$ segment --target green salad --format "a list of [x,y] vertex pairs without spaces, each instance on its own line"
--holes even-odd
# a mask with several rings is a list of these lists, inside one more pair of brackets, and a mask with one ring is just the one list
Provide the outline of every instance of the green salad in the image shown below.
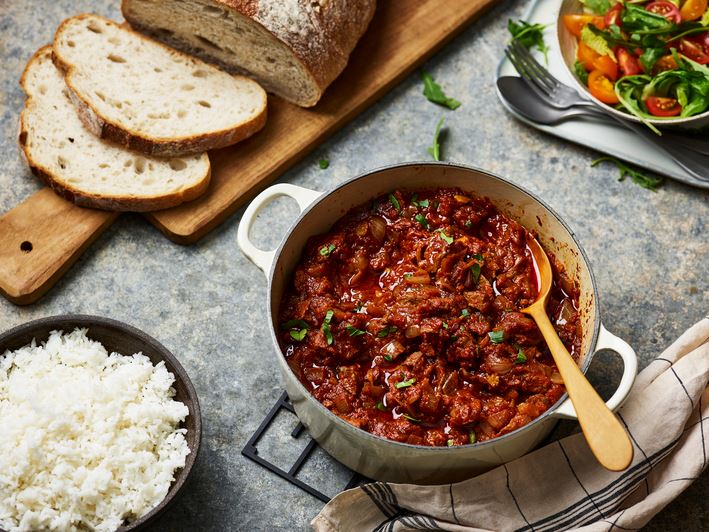
[[640,1],[582,0],[586,8],[584,14],[565,15],[562,20],[565,27],[578,38],[577,59],[574,70],[579,80],[586,85],[593,96],[606,104],[614,106],[643,120],[696,116],[709,110],[709,14],[707,0]]

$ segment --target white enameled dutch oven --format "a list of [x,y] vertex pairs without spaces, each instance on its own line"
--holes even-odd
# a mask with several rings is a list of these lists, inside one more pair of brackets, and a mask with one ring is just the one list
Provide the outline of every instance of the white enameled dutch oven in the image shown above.
[[[395,189],[456,187],[478,196],[488,197],[501,211],[537,234],[543,246],[557,258],[580,287],[580,310],[583,328],[583,340],[579,365],[586,372],[595,353],[603,348],[613,350],[623,358],[624,370],[619,386],[607,404],[611,410],[618,409],[628,394],[636,376],[637,359],[633,349],[624,341],[608,332],[600,322],[596,284],[585,253],[566,224],[538,198],[514,184],[476,168],[444,163],[409,163],[379,169],[354,178],[325,194],[289,184],[277,184],[260,193],[247,208],[238,229],[238,243],[241,249],[268,277],[269,290],[267,304],[277,361],[288,393],[297,414],[312,436],[328,453],[353,470],[373,479],[428,484],[448,482],[464,479],[529,452],[549,434],[558,419],[576,419],[574,408],[566,395],[545,413],[520,429],[495,439],[474,444],[450,447],[428,447],[399,443],[379,437],[355,427],[333,414],[311,395],[289,368],[277,340],[279,304],[309,237],[327,232],[336,221],[352,208]],[[249,239],[249,231],[260,210],[274,199],[283,196],[294,198],[302,212],[276,251],[259,250]]]

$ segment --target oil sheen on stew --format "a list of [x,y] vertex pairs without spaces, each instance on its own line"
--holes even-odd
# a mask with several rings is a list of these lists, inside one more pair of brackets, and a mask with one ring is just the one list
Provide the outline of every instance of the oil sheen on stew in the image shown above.
[[[531,255],[526,247],[527,229],[499,212],[489,200],[472,196],[457,189],[393,191],[349,212],[335,224],[329,233],[310,238],[281,303],[279,339],[290,367],[313,396],[334,413],[354,426],[385,438],[416,445],[453,446],[489,440],[522,427],[551,407],[565,391],[556,367],[534,321],[519,311],[536,300],[538,288]],[[565,346],[578,358],[581,339],[577,289],[556,265],[553,286],[547,310]]]

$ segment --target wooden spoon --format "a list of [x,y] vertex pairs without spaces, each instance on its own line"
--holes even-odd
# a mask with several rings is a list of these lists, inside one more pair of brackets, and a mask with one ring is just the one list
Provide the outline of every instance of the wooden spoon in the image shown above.
[[550,350],[576,412],[581,428],[589,446],[598,461],[606,468],[612,471],[621,471],[629,466],[633,457],[633,448],[628,435],[616,416],[612,413],[585,377],[558,336],[546,313],[546,305],[552,282],[552,272],[549,260],[545,252],[537,240],[528,235],[527,244],[533,256],[538,277],[539,292],[537,300],[530,306],[521,311],[534,318]]

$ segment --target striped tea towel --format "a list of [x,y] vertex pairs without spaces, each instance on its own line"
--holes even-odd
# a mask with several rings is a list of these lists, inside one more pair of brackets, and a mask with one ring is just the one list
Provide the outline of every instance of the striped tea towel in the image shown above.
[[316,531],[391,531],[414,530],[483,531],[543,531],[560,530],[613,531],[638,530],[693,482],[706,469],[709,441],[709,316],[693,326],[639,374],[629,397],[618,413],[634,444],[634,461],[627,470],[617,473],[607,471],[597,463],[580,433],[555,442],[470,480],[443,486],[421,486],[378,482],[343,492],[333,499],[311,523]]

